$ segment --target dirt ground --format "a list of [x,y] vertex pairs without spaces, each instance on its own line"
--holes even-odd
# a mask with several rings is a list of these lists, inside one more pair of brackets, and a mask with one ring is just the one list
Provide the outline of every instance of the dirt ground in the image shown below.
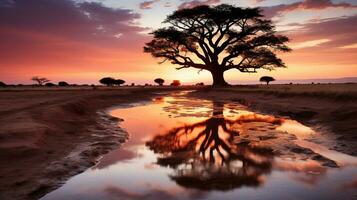
[[[0,199],[4,200],[11,199],[37,199],[57,187],[70,177],[83,171],[94,164],[97,159],[126,140],[126,133],[117,125],[120,120],[106,115],[105,110],[112,106],[118,106],[134,102],[149,100],[159,91],[179,90],[176,88],[142,88],[100,89],[94,90],[90,88],[82,90],[75,89],[71,90],[48,89],[34,90],[29,89],[21,90],[0,90]],[[188,89],[183,87],[178,89]]]

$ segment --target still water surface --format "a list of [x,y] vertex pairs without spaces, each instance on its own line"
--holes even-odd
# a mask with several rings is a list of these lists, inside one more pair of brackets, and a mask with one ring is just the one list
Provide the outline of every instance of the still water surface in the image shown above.
[[311,142],[313,138],[323,138],[318,133],[296,121],[252,112],[242,105],[230,102],[219,102],[185,97],[185,93],[175,93],[155,99],[149,103],[128,108],[117,108],[110,111],[111,115],[125,119],[119,124],[129,132],[129,139],[124,145],[104,156],[97,165],[70,179],[60,188],[46,195],[43,199],[50,200],[83,199],[87,200],[148,199],[246,199],[357,199],[357,158],[333,151],[318,143]]

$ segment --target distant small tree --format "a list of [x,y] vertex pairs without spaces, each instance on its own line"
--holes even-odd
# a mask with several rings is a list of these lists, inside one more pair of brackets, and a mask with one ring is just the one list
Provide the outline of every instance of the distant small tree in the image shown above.
[[196,86],[204,86],[204,83],[202,82],[198,82],[200,83],[196,83]]
[[69,84],[68,83],[64,81],[60,81],[59,83],[58,81],[58,86],[65,87],[69,86]]
[[37,82],[37,84],[41,86],[46,83],[50,82],[50,80],[44,77],[35,76],[31,78],[32,81]]
[[260,82],[266,82],[267,86],[269,83],[269,82],[274,81],[276,80],[272,77],[268,76],[264,76],[260,78]]
[[121,79],[118,79],[114,80],[114,85],[120,86],[120,85],[125,83],[125,81]]
[[56,86],[56,84],[52,83],[48,82],[50,83],[46,83],[45,86],[50,87]]
[[157,78],[153,81],[156,83],[161,86],[162,86],[165,81],[163,81],[165,80],[161,78]]
[[173,80],[173,82],[169,85],[174,86],[180,86],[181,84],[179,80]]
[[104,85],[110,86],[115,84],[115,79],[110,77],[107,77],[100,79],[99,82]]
[[0,81],[0,87],[6,87],[7,85],[3,82]]

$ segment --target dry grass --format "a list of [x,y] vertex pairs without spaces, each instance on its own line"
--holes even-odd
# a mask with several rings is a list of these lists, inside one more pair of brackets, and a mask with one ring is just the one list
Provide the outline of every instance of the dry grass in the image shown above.
[[328,98],[334,100],[357,100],[357,84],[301,84],[299,85],[263,85],[241,86],[236,86],[231,88],[223,89],[228,91],[243,92],[264,93],[268,95],[275,95],[281,97],[288,97],[301,96],[321,98]]
[[[334,100],[357,100],[357,83],[346,83],[344,84],[295,84],[291,85],[287,84],[259,85],[240,85],[227,88],[219,89],[222,91],[236,92],[253,93],[263,93],[269,95],[275,95],[281,97],[288,97],[301,96],[321,98],[328,98]],[[44,87],[22,86],[18,86],[14,87],[10,87],[0,88],[0,92],[5,91],[54,91],[89,90],[93,90],[93,87],[89,86],[80,86],[60,87],[56,86],[52,87]],[[162,87],[154,86],[136,86],[132,87],[128,86],[116,87],[96,86],[94,90],[113,90],[148,89],[177,89],[181,90],[186,89],[197,89],[203,87],[191,86],[186,86],[176,87],[166,86]]]
[[111,90],[118,90],[139,89],[169,89],[180,89],[178,90],[187,89],[185,88],[190,89],[197,88],[194,86],[182,86],[178,87],[170,86],[155,86],[157,85],[149,86],[141,86],[137,85],[139,86],[119,86],[121,87],[115,86],[108,87],[106,86],[94,86],[96,87],[88,86],[72,86],[64,87],[54,86],[50,87],[46,86],[16,86],[0,87],[0,92],[7,91],[15,91],[13,92],[20,91],[74,91],[79,90],[77,91],[96,90],[104,90],[102,91]]

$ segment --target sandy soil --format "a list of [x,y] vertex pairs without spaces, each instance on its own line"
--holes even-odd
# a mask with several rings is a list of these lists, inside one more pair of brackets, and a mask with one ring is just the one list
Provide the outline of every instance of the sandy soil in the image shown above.
[[[37,90],[25,89],[0,91],[0,199],[37,199],[52,190],[58,187],[70,177],[83,171],[94,164],[99,157],[119,145],[126,140],[126,132],[116,125],[121,120],[106,115],[104,111],[109,107],[147,100],[155,96],[157,92],[176,90],[172,88],[156,88],[134,88],[87,90],[70,89],[62,90],[57,89],[43,90]],[[305,93],[299,90],[263,88],[235,87],[224,89],[215,89],[205,88],[189,95],[204,98],[209,98],[219,100],[229,100],[247,105],[251,108],[265,113],[291,117],[335,138],[337,142],[330,147],[336,150],[353,155],[357,155],[357,136],[355,132],[357,128],[357,106],[354,95],[356,85],[352,85],[353,91],[340,90],[342,86],[338,86],[338,91],[318,92],[316,90]],[[189,87],[179,89],[194,89]]]
[[94,164],[99,157],[116,147],[126,139],[126,133],[117,125],[120,120],[106,115],[105,109],[113,105],[117,106],[139,101],[150,100],[158,92],[173,90],[172,88],[163,88],[159,89],[151,88],[124,88],[109,90],[60,90],[56,89],[42,90],[32,90],[0,91],[0,199],[4,200],[11,199],[37,199],[57,187],[70,177],[83,171]]

